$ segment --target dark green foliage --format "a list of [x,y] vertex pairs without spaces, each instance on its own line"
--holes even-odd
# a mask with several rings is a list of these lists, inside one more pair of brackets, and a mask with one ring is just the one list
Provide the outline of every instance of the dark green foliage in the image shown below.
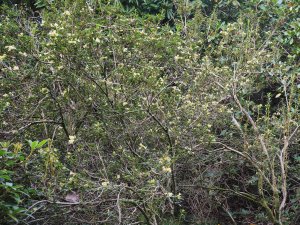
[[0,219],[0,224],[6,224],[9,220],[13,220],[14,222],[18,222],[18,218],[22,216],[25,212],[24,203],[24,198],[28,197],[30,192],[29,188],[23,186],[21,181],[22,177],[17,173],[24,173],[19,165],[23,162],[25,158],[23,154],[19,152],[21,145],[19,144],[14,145],[14,148],[11,148],[9,143],[1,143],[0,152],[1,163],[0,170]]

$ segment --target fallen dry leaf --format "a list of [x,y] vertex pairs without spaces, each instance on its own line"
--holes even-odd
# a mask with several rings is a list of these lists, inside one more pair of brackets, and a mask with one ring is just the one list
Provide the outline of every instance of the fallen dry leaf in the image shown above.
[[79,195],[75,192],[70,192],[72,193],[68,193],[65,198],[65,201],[73,203],[75,203],[79,202]]

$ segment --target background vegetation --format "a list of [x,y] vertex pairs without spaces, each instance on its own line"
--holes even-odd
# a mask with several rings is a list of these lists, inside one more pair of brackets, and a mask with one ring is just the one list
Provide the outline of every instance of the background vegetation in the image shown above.
[[300,224],[300,182],[299,177],[300,163],[299,142],[300,70],[300,5],[298,0],[279,1],[275,0],[258,1],[154,0],[119,1],[99,0],[53,0],[1,1],[0,16],[0,135],[0,224],[236,224]]

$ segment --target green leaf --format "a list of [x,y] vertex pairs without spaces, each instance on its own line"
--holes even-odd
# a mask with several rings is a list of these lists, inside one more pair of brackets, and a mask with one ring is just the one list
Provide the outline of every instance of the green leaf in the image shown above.
[[32,150],[36,149],[39,143],[38,141],[31,142],[33,141],[29,140],[28,141],[28,142]]
[[18,219],[14,216],[12,214],[8,214],[8,216],[12,218],[15,222],[18,222]]
[[0,178],[6,180],[10,180],[11,179],[9,175],[0,175]]
[[5,150],[0,150],[0,156],[6,155],[7,151]]
[[42,141],[38,143],[37,148],[39,148],[43,147],[43,145],[47,143],[48,140],[46,139],[44,140],[42,140]]
[[300,162],[300,156],[295,156],[294,159],[298,162]]
[[15,165],[16,164],[15,160],[9,160],[4,164],[10,167],[11,166]]

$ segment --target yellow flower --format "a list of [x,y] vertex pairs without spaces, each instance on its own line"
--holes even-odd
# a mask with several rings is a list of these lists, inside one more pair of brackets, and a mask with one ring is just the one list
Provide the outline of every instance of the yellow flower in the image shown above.
[[178,55],[177,54],[174,58],[176,62],[180,59],[180,56]]
[[168,197],[172,197],[173,195],[173,193],[169,192],[167,194]]
[[177,199],[180,200],[182,199],[182,197],[181,193],[178,193],[176,196]]
[[154,179],[152,179],[147,182],[151,185],[155,185],[156,184],[156,180]]
[[16,47],[12,45],[10,46],[5,46],[5,47],[8,51],[9,52],[13,50],[16,50]]
[[109,185],[109,181],[105,181],[100,184],[104,187],[107,187]]
[[19,54],[25,57],[27,57],[27,53],[23,52],[19,52]]
[[167,155],[166,155],[161,158],[159,160],[160,163],[165,165],[166,164],[170,164],[171,160],[171,158]]
[[100,43],[100,39],[98,38],[96,38],[95,41],[96,43]]
[[19,143],[15,143],[14,146],[14,153],[18,153],[21,149],[23,145],[21,144],[23,143],[17,142]]
[[41,92],[45,94],[49,92],[49,89],[47,88],[43,88],[42,87]]
[[69,139],[75,139],[76,138],[75,134],[74,136],[69,136]]
[[68,142],[69,144],[73,144],[75,142],[76,136],[75,135],[73,136],[69,136],[69,141]]
[[70,11],[66,10],[63,14],[63,15],[70,16],[71,15]]
[[52,37],[57,37],[58,36],[58,32],[57,34],[56,30],[52,30],[47,34]]
[[14,66],[13,69],[14,71],[18,71],[19,69],[19,67],[18,66]]
[[77,174],[71,171],[70,172],[70,176],[75,176]]
[[162,169],[163,172],[167,173],[171,173],[171,169],[172,168],[163,166]]
[[1,62],[6,58],[6,54],[2,54],[4,55],[0,55],[0,62]]

